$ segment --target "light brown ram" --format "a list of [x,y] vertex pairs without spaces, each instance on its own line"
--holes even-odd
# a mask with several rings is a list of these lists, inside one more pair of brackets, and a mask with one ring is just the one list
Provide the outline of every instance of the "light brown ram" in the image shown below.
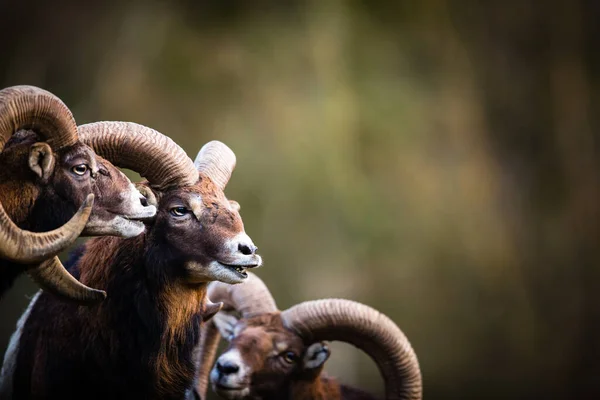
[[[325,341],[337,340],[349,343],[363,350],[374,360],[383,376],[385,384],[386,399],[418,400],[422,398],[422,381],[417,357],[405,335],[389,318],[368,306],[353,301],[338,299],[327,299],[304,302],[281,312],[277,308],[274,300],[264,283],[255,275],[251,274],[246,282],[233,286],[215,282],[209,285],[208,296],[211,301],[225,303],[224,308],[204,325],[201,337],[200,363],[197,389],[201,397],[205,398],[209,377],[213,388],[221,397],[228,399],[268,399],[295,400],[376,399],[373,395],[356,388],[343,384],[321,372],[330,353]],[[220,336],[229,341],[229,345],[211,370]],[[240,320],[228,310],[241,314]]]

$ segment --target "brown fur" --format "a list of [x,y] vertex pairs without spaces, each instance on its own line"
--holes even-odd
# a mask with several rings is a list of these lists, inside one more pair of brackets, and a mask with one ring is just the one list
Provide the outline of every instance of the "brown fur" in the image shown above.
[[[31,212],[37,198],[38,198],[40,191],[32,182],[20,182],[16,180],[3,181],[1,176],[0,178],[0,201],[6,212],[17,225],[23,225],[26,221]],[[15,192],[19,194],[19,196],[14,196]]]
[[291,381],[289,390],[288,399],[299,400],[332,400],[341,399],[348,400],[346,397],[342,397],[340,384],[335,378],[331,378],[322,373],[311,379],[295,379]]
[[161,388],[167,388],[175,384],[180,376],[184,375],[188,372],[178,363],[173,361],[179,359],[179,344],[185,341],[187,333],[187,325],[195,315],[202,315],[204,311],[204,304],[206,300],[206,283],[195,286],[173,285],[165,289],[160,296],[160,303],[164,308],[164,312],[166,316],[164,327],[161,339],[161,346],[156,357],[156,376],[160,377]]

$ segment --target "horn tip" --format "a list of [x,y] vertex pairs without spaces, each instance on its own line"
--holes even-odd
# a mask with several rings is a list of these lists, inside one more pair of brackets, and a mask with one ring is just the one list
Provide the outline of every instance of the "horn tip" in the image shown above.
[[106,291],[92,288],[88,288],[85,298],[83,298],[77,302],[83,305],[94,305],[100,303],[106,299],[107,295]]
[[[43,288],[42,289],[46,290],[62,299],[67,301],[76,303],[78,305],[87,306],[91,306],[96,305],[104,301],[107,297],[106,291],[92,288],[90,287],[85,287],[85,290],[77,295],[72,294],[68,295],[56,291],[46,287],[42,284],[39,285]],[[40,283],[39,281],[36,282]]]
[[84,202],[84,207],[92,207],[94,202],[95,196],[93,193],[89,193],[91,194],[88,194]]
[[223,308],[224,304],[223,302],[213,303],[209,301],[205,304],[205,308],[203,316],[202,315],[203,322],[207,322],[209,320],[215,315]]
[[219,148],[225,151],[231,154],[229,155],[235,157],[235,153],[233,151],[228,145],[221,141],[217,140],[212,140],[208,142],[202,147],[201,151],[210,148],[215,148],[213,147]]

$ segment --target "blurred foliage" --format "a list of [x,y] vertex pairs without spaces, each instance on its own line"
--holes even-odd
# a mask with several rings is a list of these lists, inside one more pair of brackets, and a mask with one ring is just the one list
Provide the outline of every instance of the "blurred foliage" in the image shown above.
[[[228,144],[238,155],[237,168],[227,189],[229,197],[240,201],[247,230],[264,255],[265,267],[259,271],[283,309],[302,300],[339,296],[367,303],[392,317],[411,339],[422,365],[426,398],[522,398],[591,399],[600,397],[600,280],[598,243],[600,86],[600,3],[591,0],[538,2],[433,0],[394,2],[370,1],[183,1],[83,2],[61,0],[0,2],[1,87],[25,83],[41,86],[60,96],[72,109],[79,124],[99,120],[130,120],[150,126],[174,138],[193,157],[203,143],[216,138]],[[381,380],[371,361],[348,346],[336,346],[327,369],[344,380],[381,393]],[[34,287],[24,278],[0,305],[0,351],[4,352],[9,336]]]

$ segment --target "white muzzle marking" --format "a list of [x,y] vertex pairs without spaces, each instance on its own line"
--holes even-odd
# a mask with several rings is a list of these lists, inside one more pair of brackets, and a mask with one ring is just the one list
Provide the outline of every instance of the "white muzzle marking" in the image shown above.
[[[221,355],[218,359],[210,374],[210,379],[214,390],[222,397],[229,399],[239,399],[249,395],[249,377],[250,371],[244,362],[238,349],[232,349]],[[218,363],[224,366],[229,365],[237,366],[237,371],[225,372],[221,372],[217,366]]]

